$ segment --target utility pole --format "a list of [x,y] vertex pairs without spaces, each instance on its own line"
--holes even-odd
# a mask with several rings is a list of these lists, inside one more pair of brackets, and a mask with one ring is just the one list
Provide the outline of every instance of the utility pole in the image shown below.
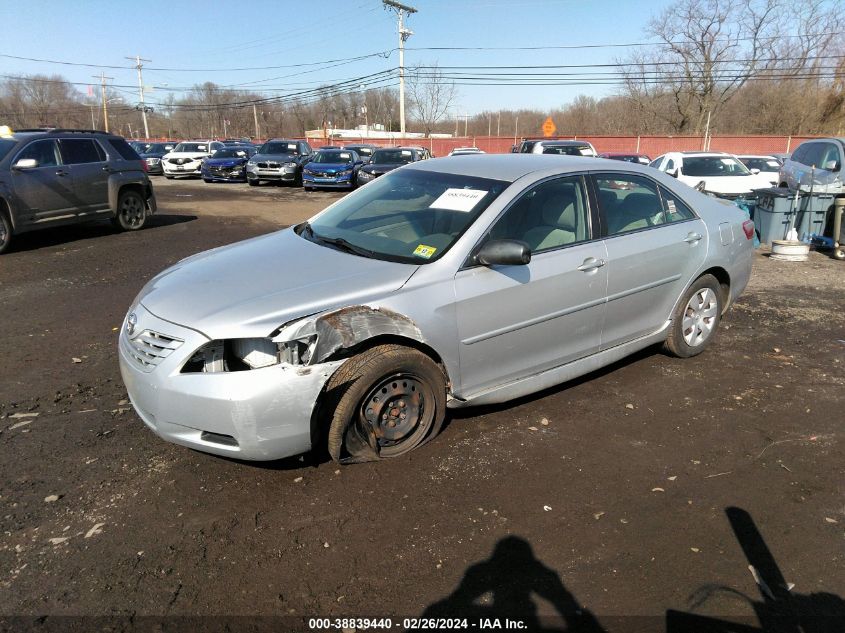
[[[113,77],[106,77],[102,71],[99,77],[101,80],[101,86],[102,104],[104,120],[105,132],[109,132],[109,123],[107,111],[106,84],[106,80],[109,79],[113,80]],[[92,77],[98,77],[96,74]]]
[[404,62],[404,43],[414,32],[404,28],[404,18],[405,14],[417,13],[417,9],[400,3],[395,0],[382,0],[384,6],[396,10],[398,17],[399,49],[400,102],[400,131],[403,139],[406,132],[405,115],[405,89],[404,85],[405,81]]
[[144,89],[142,77],[142,61],[149,62],[153,60],[140,58],[140,56],[136,56],[135,58],[129,57],[125,58],[136,62],[136,66],[138,74],[139,87],[140,105],[144,127],[145,135],[145,139],[149,141],[149,132],[146,114],[147,110],[144,101]]
[[260,134],[258,118],[257,110],[255,102],[253,105],[253,109],[255,129],[255,135],[256,140],[260,138]]

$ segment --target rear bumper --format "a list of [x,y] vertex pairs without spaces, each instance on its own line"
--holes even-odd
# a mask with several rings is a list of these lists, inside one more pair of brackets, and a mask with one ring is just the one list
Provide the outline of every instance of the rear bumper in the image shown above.
[[198,332],[159,319],[139,305],[133,310],[137,318],[135,337],[148,330],[183,340],[181,345],[151,370],[145,371],[133,357],[133,348],[124,323],[119,338],[119,360],[121,374],[134,409],[147,427],[165,440],[200,451],[245,460],[273,460],[310,451],[312,438],[311,419],[316,401],[326,381],[344,361],[338,361],[305,367],[282,364],[256,370],[213,373],[180,373],[185,361],[210,340]]

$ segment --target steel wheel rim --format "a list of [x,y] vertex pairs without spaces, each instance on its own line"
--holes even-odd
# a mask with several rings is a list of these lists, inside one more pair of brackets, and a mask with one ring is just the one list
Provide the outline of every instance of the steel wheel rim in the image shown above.
[[685,342],[691,347],[701,346],[711,335],[715,327],[718,314],[718,302],[716,294],[711,288],[702,288],[694,293],[687,303],[682,320],[682,331]]
[[428,385],[419,377],[410,373],[403,372],[380,379],[361,401],[360,419],[372,429],[380,447],[388,450],[392,447],[398,447],[406,443],[414,443],[415,439],[426,433],[434,417],[429,409],[434,404],[434,394]]
[[126,224],[131,227],[136,227],[140,226],[143,220],[144,212],[143,204],[141,202],[136,196],[128,196],[122,201],[121,214]]

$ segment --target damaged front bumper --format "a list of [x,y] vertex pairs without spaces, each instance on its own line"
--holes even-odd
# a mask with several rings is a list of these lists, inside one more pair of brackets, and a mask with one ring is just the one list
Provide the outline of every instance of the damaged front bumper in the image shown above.
[[312,416],[315,405],[326,382],[344,360],[299,366],[284,363],[253,370],[207,373],[201,372],[183,373],[183,367],[196,351],[211,341],[203,334],[158,318],[139,304],[133,311],[131,333],[128,320],[123,324],[119,338],[120,370],[133,407],[147,426],[165,440],[201,451],[246,460],[272,460],[303,453],[312,448]]

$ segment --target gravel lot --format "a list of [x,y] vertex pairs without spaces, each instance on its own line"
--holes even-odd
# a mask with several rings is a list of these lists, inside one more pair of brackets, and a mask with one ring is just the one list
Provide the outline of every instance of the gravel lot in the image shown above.
[[[140,616],[251,615],[298,617],[455,617],[504,617],[553,630],[615,631],[690,630],[680,612],[738,620],[751,625],[782,611],[845,617],[845,466],[842,433],[845,409],[845,265],[817,252],[805,263],[776,262],[759,252],[750,288],[724,319],[718,339],[705,354],[689,360],[673,359],[654,348],[572,383],[506,405],[455,412],[440,438],[403,459],[340,468],[329,460],[298,458],[263,464],[234,462],[164,443],[147,430],[128,405],[117,367],[117,329],[134,296],[150,276],[187,255],[277,229],[303,219],[342,195],[273,187],[156,180],[160,213],[138,234],[116,233],[108,223],[23,235],[9,254],[0,257],[0,527],[0,616],[119,616],[131,624]],[[6,620],[11,628],[62,621]],[[308,626],[292,618],[274,630]]]

